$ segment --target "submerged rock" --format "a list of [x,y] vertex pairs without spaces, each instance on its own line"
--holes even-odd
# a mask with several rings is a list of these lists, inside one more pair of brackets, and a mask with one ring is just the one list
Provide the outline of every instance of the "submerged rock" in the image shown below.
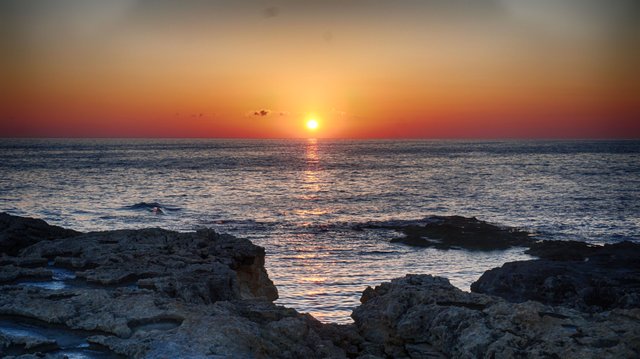
[[393,239],[392,243],[397,242],[420,247],[433,247],[443,249],[461,248],[473,250],[488,250],[505,249],[515,246],[525,246],[532,242],[529,233],[515,228],[497,226],[477,219],[474,217],[470,218],[459,216],[433,216],[425,219],[423,224],[411,223],[407,225],[394,225],[386,228],[392,228],[401,231],[406,236]]
[[640,308],[640,244],[626,242],[596,246],[578,242],[544,241],[533,246],[529,253],[550,259],[544,259],[506,263],[502,267],[492,269],[484,273],[471,287],[473,292],[495,295],[513,302],[521,302],[533,300],[547,304],[560,305],[588,312],[598,312],[615,308]]
[[446,279],[427,275],[408,275],[365,291],[362,305],[354,310],[353,315],[357,329],[364,338],[363,352],[374,357],[419,358],[451,357],[460,358],[577,358],[636,357],[640,352],[640,310],[616,310],[595,314],[588,314],[567,308],[550,306],[535,302],[514,304],[493,296],[464,292],[452,286]]

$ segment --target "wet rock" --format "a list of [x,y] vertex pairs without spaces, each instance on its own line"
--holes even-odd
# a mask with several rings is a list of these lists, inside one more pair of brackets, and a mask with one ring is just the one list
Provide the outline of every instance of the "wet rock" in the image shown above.
[[[205,230],[192,233],[180,233],[158,229],[144,229],[85,233],[66,238],[36,241],[12,256],[4,255],[0,266],[0,317],[17,325],[36,321],[41,333],[57,334],[38,341],[35,331],[26,337],[6,335],[12,331],[0,322],[0,356],[11,355],[25,356],[45,354],[51,357],[64,357],[65,353],[88,355],[89,348],[102,347],[104,357],[158,358],[175,357],[249,358],[342,358],[357,353],[357,334],[353,328],[343,331],[341,326],[325,326],[312,317],[271,303],[277,298],[277,291],[264,269],[264,249],[246,240]],[[43,280],[71,282],[75,285],[50,287],[24,285],[20,280],[37,276]],[[81,336],[82,346],[61,342],[66,332]]]
[[625,241],[613,244],[597,245],[584,242],[574,241],[548,240],[544,240],[530,244],[528,249],[525,253],[544,259],[559,261],[567,261],[598,260],[601,262],[607,261],[613,263],[615,262],[625,264],[634,262],[640,252],[640,245],[629,241]]
[[0,354],[9,355],[13,353],[35,352],[42,351],[49,351],[57,349],[58,347],[55,340],[42,337],[43,336],[34,335],[27,333],[6,333],[0,332]]
[[1,267],[0,272],[0,284],[16,282],[19,279],[37,279],[44,280],[51,279],[52,275],[51,271],[45,268],[27,268],[19,267],[12,265],[6,265]]
[[470,287],[473,292],[495,295],[513,302],[521,302],[533,300],[552,305],[560,305],[588,312],[598,312],[615,308],[640,308],[640,244],[628,242],[598,246],[574,242],[546,241],[533,246],[530,253],[551,259],[544,259],[506,263],[502,267],[488,270]]
[[[136,358],[195,357],[219,356],[229,357],[328,358],[346,357],[344,351],[322,336],[314,327],[318,325],[313,318],[262,300],[219,301],[208,305],[188,303],[164,296],[160,296],[152,291],[123,288],[116,289],[70,290],[75,296],[51,299],[47,290],[14,286],[4,290],[0,295],[0,313],[9,314],[15,317],[36,318],[45,323],[93,333],[86,338],[88,343],[101,345],[120,355]],[[245,314],[252,309],[262,314],[266,309],[274,315],[257,318]]]
[[419,247],[433,247],[443,249],[452,249],[462,248],[472,250],[490,250],[505,249],[515,246],[526,246],[532,242],[529,233],[518,229],[498,226],[479,220],[474,217],[470,218],[459,216],[433,216],[425,219],[423,224],[411,223],[407,225],[394,225],[385,228],[393,228],[402,232],[406,236],[397,238],[391,241]]
[[[37,243],[23,250],[21,258],[51,258],[54,264],[75,270],[76,277],[90,284],[109,286],[139,286],[192,303],[212,303],[219,300],[246,299],[260,297],[270,300],[277,299],[277,290],[268,277],[264,268],[264,248],[253,245],[250,241],[208,231],[201,231],[194,233],[180,233],[158,229],[124,230],[87,233],[75,237]],[[3,266],[0,270],[0,278],[6,270]]]
[[496,297],[480,294],[463,292],[449,284],[446,279],[427,275],[408,275],[376,287],[376,295],[369,294],[362,305],[354,310],[353,317],[358,330],[364,338],[363,351],[374,357],[392,357],[419,358],[440,356],[462,358],[508,358],[513,357],[546,358],[552,357],[573,358],[631,357],[640,354],[640,309],[626,310],[620,309],[594,314],[588,314],[567,308],[550,306],[532,301],[514,304]]
[[[505,270],[513,276],[500,277],[505,271],[496,270],[495,287],[531,300],[530,288],[545,294],[537,302],[511,298],[515,303],[490,295],[463,292],[450,285],[446,279],[424,275],[411,275],[365,290],[361,299],[362,305],[353,311],[354,325],[322,324],[312,317],[274,304],[278,292],[264,269],[264,249],[245,240],[207,230],[190,233],[180,233],[158,229],[95,232],[48,240],[37,240],[13,254],[4,253],[0,260],[0,356],[35,357],[45,355],[52,358],[99,349],[102,357],[160,358],[173,357],[240,358],[402,358],[549,357],[576,358],[635,357],[640,353],[640,312],[637,294],[631,289],[639,283],[637,276],[638,256],[635,245],[626,243],[605,247],[606,251],[584,246],[567,260],[540,260],[546,263]],[[480,221],[460,217],[439,222],[430,232],[458,238],[441,242],[464,243],[489,236],[471,236],[466,233],[498,233],[499,243],[518,243],[520,234],[510,237],[508,229],[496,229]],[[33,322],[44,334],[12,335],[4,323]],[[566,259],[562,245],[552,244],[531,247],[552,259]],[[35,278],[74,285],[42,286],[25,285],[24,280]],[[71,342],[63,334],[47,335],[51,333],[73,333]]]
[[79,232],[47,224],[45,221],[38,219],[21,217],[10,215],[6,213],[0,213],[0,254],[16,255],[22,249],[30,245],[43,240],[50,240],[74,236],[79,234]]

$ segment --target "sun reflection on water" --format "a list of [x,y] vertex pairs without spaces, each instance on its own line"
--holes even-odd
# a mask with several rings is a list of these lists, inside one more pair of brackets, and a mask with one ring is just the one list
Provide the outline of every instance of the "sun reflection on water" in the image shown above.
[[316,139],[308,139],[305,148],[305,164],[306,168],[303,172],[303,188],[312,194],[321,190],[319,174],[320,168],[320,157],[318,151],[318,144]]
[[[331,214],[331,208],[319,205],[317,199],[322,197],[322,193],[329,190],[329,182],[325,177],[327,173],[323,171],[321,156],[317,139],[308,139],[304,148],[304,161],[305,167],[301,174],[301,196],[304,205],[292,213],[305,221],[303,227],[310,227],[317,226],[322,217]],[[328,266],[326,262],[317,259],[328,255],[328,249],[320,245],[314,247],[312,252],[304,249],[292,256],[296,258],[296,266],[304,268],[298,277],[299,285],[291,289],[293,295],[306,302],[318,302],[330,294],[324,284],[330,281]],[[314,241],[315,236],[311,235],[307,240]],[[320,317],[324,316],[320,313],[316,313]]]
[[312,164],[318,164],[319,160],[318,146],[318,142],[316,138],[311,138],[306,141],[308,142],[307,143],[305,149],[305,153],[306,161],[307,165]]
[[[321,197],[321,193],[328,190],[327,186],[327,182],[322,176],[323,172],[317,139],[313,138],[307,140],[305,145],[304,160],[305,168],[301,173],[301,185],[302,193],[299,195],[306,205],[302,208],[294,211],[295,215],[301,218],[307,218],[309,219],[331,213],[330,209],[326,207],[319,207],[313,202]],[[305,223],[308,225],[314,224],[314,221]]]

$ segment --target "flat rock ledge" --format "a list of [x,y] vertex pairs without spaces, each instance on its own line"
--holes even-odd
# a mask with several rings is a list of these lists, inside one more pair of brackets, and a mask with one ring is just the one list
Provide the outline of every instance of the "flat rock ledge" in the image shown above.
[[278,292],[264,269],[264,249],[246,240],[205,230],[189,233],[180,233],[158,229],[126,230],[80,233],[48,225],[41,221],[0,214],[0,242],[10,235],[12,242],[0,251],[0,357],[35,358],[85,357],[90,358],[387,358],[540,358],[545,357],[570,358],[635,357],[640,355],[640,308],[620,308],[590,312],[531,301],[512,303],[496,296],[463,292],[452,286],[446,279],[424,275],[410,275],[363,291],[362,305],[353,311],[354,325],[322,324],[311,316],[274,304]]
[[533,234],[516,228],[491,224],[473,217],[453,216],[430,216],[421,220],[373,222],[358,226],[354,229],[390,229],[401,232],[404,236],[391,239],[391,243],[400,243],[417,247],[431,247],[439,249],[462,249],[482,251],[500,250],[518,246],[526,247],[535,242],[532,238]]

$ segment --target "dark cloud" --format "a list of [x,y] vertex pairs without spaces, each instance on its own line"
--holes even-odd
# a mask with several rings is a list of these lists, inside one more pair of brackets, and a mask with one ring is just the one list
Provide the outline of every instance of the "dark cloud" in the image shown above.
[[263,116],[268,116],[272,111],[268,109],[259,109],[261,110],[254,111],[253,114],[254,116],[265,117]]
[[279,111],[268,109],[260,109],[258,110],[250,111],[246,113],[247,118],[248,117],[266,117],[277,116],[282,117],[289,116],[291,112],[285,111]]
[[319,1],[279,0],[277,4],[265,7],[264,1],[249,0],[240,2],[201,0],[180,1],[172,0],[26,0],[0,0],[0,27],[14,15],[15,25],[23,25],[32,21],[36,23],[42,19],[30,19],[27,15],[38,13],[59,21],[65,17],[72,17],[81,14],[91,16],[88,20],[101,19],[110,12],[125,12],[130,16],[141,16],[136,21],[152,18],[156,15],[164,15],[173,21],[177,19],[206,22],[218,19],[259,13],[266,18],[273,18],[281,15],[285,9],[290,17],[312,19],[324,21],[342,16],[369,19],[371,15],[378,14],[387,18],[391,14],[395,19],[399,16],[417,16],[424,18],[452,21],[461,17],[464,21],[481,18],[493,20],[500,18],[509,17],[512,9],[551,15],[560,14],[567,17],[581,17],[586,21],[596,23],[605,23],[613,28],[630,27],[637,29],[640,16],[640,1],[636,0],[456,0],[401,0],[397,1],[375,0],[329,0]]

